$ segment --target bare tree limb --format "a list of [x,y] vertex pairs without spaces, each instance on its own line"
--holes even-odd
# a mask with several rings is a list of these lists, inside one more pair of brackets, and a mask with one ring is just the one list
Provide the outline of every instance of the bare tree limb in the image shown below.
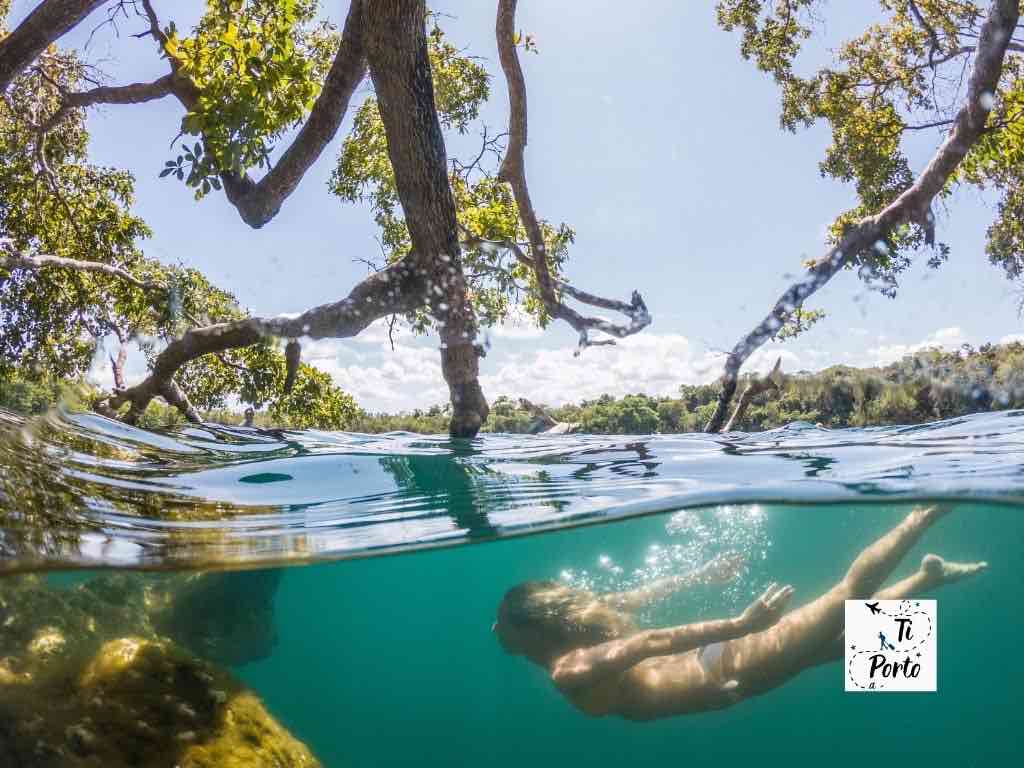
[[981,29],[966,98],[955,118],[951,130],[926,167],[911,186],[879,213],[864,218],[849,227],[841,239],[808,269],[805,277],[785,291],[765,318],[735,345],[726,360],[721,393],[714,412],[704,429],[708,432],[719,432],[736,387],[740,368],[752,354],[777,333],[793,311],[841,270],[902,224],[914,223],[929,231],[934,225],[930,207],[960,163],[984,132],[991,107],[992,97],[998,87],[1008,46],[1019,17],[1019,0],[993,0]]
[[771,372],[761,378],[752,380],[744,390],[733,413],[723,431],[727,432],[732,431],[734,425],[742,419],[754,397],[765,392],[772,390],[778,391],[781,387],[783,378],[781,370],[781,356],[776,362]]
[[72,259],[43,254],[39,255],[29,255],[16,250],[11,240],[0,237],[0,265],[10,268],[15,267],[36,270],[51,266],[83,272],[91,272],[105,275],[123,280],[144,291],[165,291],[166,287],[153,282],[140,280],[125,269],[99,262]]
[[93,11],[110,0],[44,0],[9,34],[0,40],[0,93],[4,92],[15,78],[20,74],[53,42],[75,27]]
[[[615,343],[610,340],[595,342],[590,340],[589,332],[599,331],[621,338],[638,332],[650,324],[651,318],[640,294],[634,290],[631,303],[605,299],[572,287],[553,278],[550,272],[543,232],[531,200],[526,177],[524,156],[528,130],[526,85],[516,48],[515,17],[517,0],[499,0],[496,23],[496,34],[500,62],[508,84],[510,110],[507,151],[498,172],[498,178],[510,184],[530,245],[530,254],[527,258],[515,244],[518,254],[533,270],[546,311],[554,318],[564,320],[579,333],[579,349],[598,344]],[[616,324],[601,318],[583,316],[563,302],[560,292],[586,304],[624,313],[631,320],[628,325]]]
[[935,60],[935,54],[941,51],[941,43],[934,27],[930,25],[921,12],[914,0],[907,0],[910,9],[917,22],[927,33],[931,42],[931,46],[929,52],[929,65],[934,69],[936,65]]
[[111,354],[109,357],[111,364],[115,389],[123,389],[127,386],[124,377],[124,367],[127,356],[127,350],[122,341],[118,348],[117,356]]
[[99,104],[138,104],[162,98],[171,94],[174,87],[174,75],[169,74],[151,82],[130,84],[118,86],[103,86],[80,92],[70,92],[64,95],[60,107],[39,129],[42,134],[50,132],[75,108],[83,108]]
[[170,405],[177,408],[185,417],[189,422],[196,423],[202,422],[199,414],[192,405],[185,393],[172,377],[161,383],[159,390],[160,396]]
[[[559,292],[586,304],[611,310],[624,314],[630,318],[629,325],[616,324],[601,318],[582,318],[583,327],[573,326],[581,333],[577,354],[587,346],[599,346],[615,344],[614,339],[598,340],[590,340],[588,332],[592,330],[600,331],[617,338],[621,338],[638,332],[650,324],[651,319],[641,295],[637,291],[633,291],[630,303],[598,296],[579,289],[563,280],[552,278],[552,283]],[[508,240],[490,240],[476,236],[464,228],[460,227],[467,239],[463,241],[463,247],[474,248],[484,245],[508,251],[514,255],[517,261],[533,270],[535,262],[524,252],[520,243]],[[559,305],[566,311],[575,314],[574,311],[564,305],[559,297]],[[488,270],[508,274],[503,266]]]
[[426,297],[422,278],[412,261],[402,260],[370,275],[355,287],[345,299],[313,308],[296,317],[250,318],[230,323],[223,323],[190,330],[169,344],[156,358],[149,376],[138,385],[116,392],[109,400],[110,407],[116,412],[127,404],[131,407],[123,419],[129,423],[135,423],[153,398],[159,395],[180,409],[191,420],[199,419],[189,415],[187,399],[174,382],[174,377],[180,368],[189,362],[202,356],[253,345],[268,337],[296,339],[305,336],[315,339],[330,338],[347,338],[357,335],[375,320],[390,314],[411,312],[424,304]]

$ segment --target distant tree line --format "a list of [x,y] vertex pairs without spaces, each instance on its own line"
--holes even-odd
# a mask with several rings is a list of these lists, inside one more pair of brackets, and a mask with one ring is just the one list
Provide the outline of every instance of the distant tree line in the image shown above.
[[[922,423],[977,412],[1024,408],[1024,343],[1000,345],[966,346],[952,353],[933,348],[916,352],[886,366],[863,368],[837,365],[815,373],[799,372],[785,375],[780,390],[757,395],[735,428],[742,431],[762,431],[797,421],[809,422],[831,428]],[[483,431],[520,434],[543,431],[552,421],[574,424],[577,432],[597,434],[638,434],[699,432],[715,407],[720,387],[713,383],[681,386],[677,398],[634,394],[618,397],[607,395],[573,404],[547,408],[507,397],[495,399]],[[396,414],[370,413],[351,407],[310,409],[304,413],[257,412],[254,426],[335,429],[369,433],[399,431],[432,434],[447,432],[452,413],[448,404]],[[13,373],[0,378],[0,406],[24,413],[40,413],[57,400],[66,385],[36,376]],[[177,409],[153,401],[139,423],[146,427],[174,426],[185,420]],[[244,414],[231,408],[203,411],[203,420],[240,425]],[[80,384],[75,391],[78,399],[89,404],[91,389]]]
[[[831,428],[922,423],[971,413],[1024,407],[1024,343],[984,345],[977,349],[967,346],[952,352],[926,348],[884,367],[834,366],[815,373],[803,372],[785,375],[781,391],[758,395],[734,428],[744,431],[763,431],[800,420]],[[719,384],[681,385],[678,397],[657,397],[636,393],[621,397],[604,395],[596,399],[546,409],[556,421],[577,424],[579,432],[597,434],[639,434],[700,432],[716,406]],[[399,414],[362,414],[351,428],[363,432],[406,431],[428,433],[444,432],[448,416],[441,405]],[[504,397],[495,400],[484,431],[518,433],[536,431],[537,418],[523,403]]]

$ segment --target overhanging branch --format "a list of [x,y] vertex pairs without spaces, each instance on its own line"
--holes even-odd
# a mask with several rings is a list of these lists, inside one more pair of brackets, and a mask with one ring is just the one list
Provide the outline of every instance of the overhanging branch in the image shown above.
[[[601,297],[575,287],[563,280],[551,278],[559,308],[559,314],[553,315],[567,320],[581,334],[577,354],[585,347],[614,344],[614,339],[590,340],[589,331],[600,331],[618,339],[637,333],[651,323],[651,317],[639,292],[633,291],[630,303],[618,300]],[[478,237],[461,227],[467,239],[461,243],[464,248],[475,248],[483,245],[508,251],[522,264],[531,269],[535,268],[535,262],[525,252],[520,243],[508,240],[498,241]],[[629,325],[616,324],[601,318],[581,316],[563,302],[561,294],[586,304],[619,312],[630,318]],[[508,273],[502,266],[493,271]]]
[[108,402],[115,412],[128,403],[130,409],[123,419],[129,423],[135,423],[153,398],[159,395],[178,407],[192,422],[199,419],[174,381],[174,376],[183,365],[202,356],[250,346],[270,337],[292,339],[287,348],[288,367],[292,380],[299,361],[298,338],[347,338],[357,335],[374,321],[391,314],[412,312],[426,301],[425,288],[412,259],[405,259],[370,275],[355,287],[345,299],[313,308],[295,317],[252,318],[193,329],[171,342],[156,358],[149,376],[138,385],[116,392]]
[[[498,178],[510,184],[530,246],[530,254],[526,255],[516,243],[510,243],[518,258],[533,269],[546,312],[554,318],[564,320],[579,333],[580,349],[590,345],[614,343],[612,339],[595,342],[590,340],[590,331],[599,331],[620,338],[637,333],[651,323],[651,317],[639,293],[634,291],[630,303],[599,297],[555,279],[550,272],[542,227],[533,207],[526,178],[524,156],[528,130],[526,86],[515,43],[515,14],[518,0],[499,0],[496,24],[496,33],[500,62],[508,84],[510,110],[507,151],[498,172]],[[582,303],[623,313],[631,319],[628,325],[616,324],[602,318],[584,316],[564,303],[559,293],[571,296]]]
[[40,132],[44,134],[54,129],[73,109],[84,108],[98,104],[137,104],[159,99],[172,94],[174,87],[174,75],[169,74],[150,82],[129,84],[118,86],[103,86],[79,92],[71,92],[64,94],[59,108],[40,128]]
[[153,282],[141,280],[126,270],[115,266],[99,262],[72,259],[50,255],[30,255],[16,250],[11,240],[0,237],[0,266],[11,268],[16,267],[37,270],[47,267],[55,267],[82,272],[91,272],[117,278],[145,291],[165,291],[166,287]]
[[730,402],[735,392],[740,368],[753,353],[776,334],[792,313],[841,270],[899,226],[910,223],[921,225],[929,240],[934,223],[930,210],[932,201],[942,190],[963,159],[984,133],[991,106],[991,98],[998,86],[1007,49],[1019,18],[1019,0],[993,0],[980,32],[966,97],[954,120],[949,134],[915,182],[881,212],[864,218],[848,228],[842,239],[811,266],[803,278],[785,291],[765,318],[737,343],[726,359],[721,392],[715,411],[705,427],[706,432],[719,432]]
[[[284,202],[337,133],[344,118],[352,95],[366,73],[367,65],[363,39],[361,0],[353,0],[343,29],[340,45],[319,95],[297,136],[274,165],[259,181],[254,181],[246,172],[239,176],[229,173],[221,174],[226,197],[237,210],[244,222],[254,228],[260,228],[276,216]],[[187,110],[193,107],[199,95],[192,83],[182,76],[172,78],[173,93]],[[149,20],[152,36],[162,46],[166,40],[150,0],[143,0],[143,5]],[[172,74],[177,74],[178,66],[171,58]]]
[[94,10],[110,0],[44,0],[9,34],[0,40],[0,93],[4,92],[10,85],[49,45],[76,26]]
[[[240,369],[222,356],[226,350],[248,347],[268,337],[289,339],[285,349],[286,367],[285,394],[293,388],[300,361],[301,349],[298,338],[348,338],[356,335],[380,317],[413,312],[427,302],[426,286],[413,255],[371,274],[356,286],[345,299],[313,308],[295,317],[252,318],[192,329],[173,341],[157,356],[150,375],[137,386],[126,388],[120,386],[102,410],[112,414],[130,403],[125,421],[135,423],[155,396],[160,396],[177,408],[191,421],[199,421],[199,416],[174,378],[178,370],[190,361],[207,354],[213,354],[225,364]],[[29,255],[16,250],[9,239],[0,238],[0,268],[19,268],[38,270],[49,267],[100,274],[123,281],[143,291],[165,293],[166,285],[140,279],[125,269],[104,263],[64,258],[50,255]]]

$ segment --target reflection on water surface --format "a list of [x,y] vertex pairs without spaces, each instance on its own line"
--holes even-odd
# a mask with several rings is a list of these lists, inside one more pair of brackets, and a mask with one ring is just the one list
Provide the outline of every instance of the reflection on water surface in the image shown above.
[[760,434],[626,437],[486,435],[469,442],[400,433],[381,435],[244,429],[209,425],[159,433],[140,430],[90,414],[55,414],[27,423],[11,414],[0,414],[0,554],[7,569],[71,566],[161,567],[242,565],[356,556],[486,539],[572,525],[704,505],[773,501],[808,503],[926,498],[1018,499],[1024,452],[1024,412],[1010,410],[909,427],[827,430],[800,423]]

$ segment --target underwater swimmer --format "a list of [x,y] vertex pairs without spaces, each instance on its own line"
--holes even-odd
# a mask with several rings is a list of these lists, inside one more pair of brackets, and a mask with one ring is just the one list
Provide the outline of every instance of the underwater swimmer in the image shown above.
[[[644,602],[664,593],[671,586],[659,583],[638,592],[599,596],[550,581],[525,583],[508,591],[500,604],[494,629],[505,651],[523,656],[546,669],[555,685],[577,708],[592,716],[616,715],[633,720],[648,720],[723,708],[781,685],[805,669],[842,658],[845,599],[903,599],[964,578],[987,568],[987,563],[951,564],[935,555],[926,555],[916,573],[883,589],[882,584],[927,529],[950,510],[945,505],[914,509],[902,522],[859,554],[841,581],[820,597],[787,613],[785,609],[794,589],[773,584],[739,616],[661,629],[639,630],[631,613]],[[702,578],[694,575],[678,578],[677,589]]]

